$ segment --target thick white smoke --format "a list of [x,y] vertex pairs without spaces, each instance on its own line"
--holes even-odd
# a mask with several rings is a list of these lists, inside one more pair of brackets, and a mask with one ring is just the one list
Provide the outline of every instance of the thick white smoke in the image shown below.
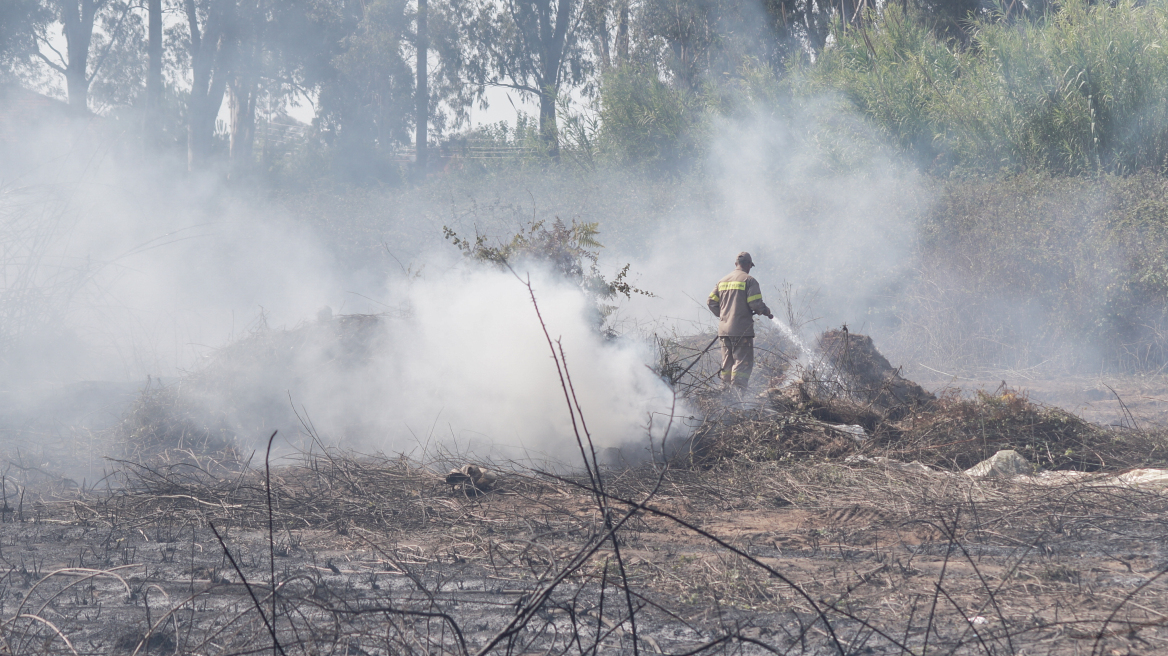
[[[668,324],[709,325],[714,318],[705,310],[705,297],[719,278],[732,269],[737,252],[750,251],[757,266],[752,273],[761,283],[765,300],[776,313],[783,314],[782,284],[789,283],[796,297],[815,300],[804,319],[819,319],[819,329],[846,322],[858,330],[880,333],[890,318],[878,315],[913,273],[919,210],[930,201],[918,174],[895,159],[865,124],[826,100],[802,106],[793,117],[774,117],[761,108],[751,120],[721,120],[712,134],[706,191],[700,196],[676,199],[664,218],[629,244],[611,243],[614,259],[635,261],[640,284],[659,295],[624,315]],[[836,141],[824,143],[822,135],[837,135]]]
[[[538,317],[527,288],[511,272],[476,266],[445,268],[432,259],[423,278],[393,281],[386,296],[403,302],[403,309],[380,320],[381,337],[367,364],[338,376],[311,379],[297,390],[318,429],[333,436],[350,435],[355,446],[416,453],[439,446],[470,451],[483,457],[573,461],[579,453],[559,374],[540,322],[541,315],[558,353],[561,346],[577,401],[598,448],[627,446],[635,453],[647,447],[648,426],[653,422],[658,439],[669,417],[671,390],[645,366],[653,355],[639,342],[603,339],[591,320],[595,310],[577,287],[534,269],[531,278],[539,309]],[[312,368],[313,355],[303,363]]]
[[[212,412],[224,411],[249,440],[275,428],[290,436],[297,429],[288,399],[308,411],[324,439],[361,448],[400,451],[456,446],[486,455],[574,458],[576,447],[556,370],[525,287],[508,272],[471,266],[440,238],[444,223],[469,236],[478,227],[504,240],[531,219],[599,220],[605,273],[631,262],[634,284],[656,294],[623,302],[618,316],[658,331],[690,333],[713,324],[704,299],[741,249],[753,252],[766,300],[779,312],[781,282],[792,282],[799,292],[820,291],[824,322],[848,322],[862,330],[874,298],[893,288],[911,266],[913,230],[904,207],[922,201],[918,181],[875,148],[840,164],[838,148],[810,142],[791,126],[808,126],[812,115],[840,121],[832,109],[812,108],[794,119],[763,118],[720,124],[714,132],[707,180],[697,187],[625,176],[535,177],[520,185],[494,177],[452,179],[447,186],[345,196],[357,200],[343,207],[330,206],[302,190],[281,192],[294,200],[276,199],[102,151],[81,153],[82,167],[58,166],[52,152],[5,190],[5,267],[25,271],[23,303],[37,304],[35,321],[11,322],[6,374],[10,387],[91,379],[141,381],[148,375],[172,381],[203,367],[209,353],[242,337],[260,316],[272,329],[297,329],[327,304],[340,313],[387,313],[379,326],[382,336],[368,360],[336,371],[327,340],[305,348],[292,372],[235,371],[231,398],[206,397]],[[645,443],[646,425],[664,426],[671,393],[646,367],[653,357],[644,343],[603,340],[595,329],[588,301],[575,286],[533,270],[533,283],[551,335],[561,338],[581,406],[600,447]],[[20,222],[34,232],[55,226],[43,239],[21,240],[14,227]],[[876,143],[860,124],[846,124],[856,143]]]
[[[260,197],[206,178],[150,169],[121,158],[99,156],[80,170],[64,167],[40,171],[2,190],[4,264],[7,274],[3,413],[25,422],[18,439],[10,429],[4,433],[3,451],[29,447],[50,432],[67,443],[72,421],[99,428],[114,423],[129,403],[124,383],[95,414],[90,406],[85,417],[72,417],[79,380],[144,383],[149,376],[180,387],[213,424],[219,416],[254,446],[274,428],[294,443],[300,428],[291,407],[307,412],[325,443],[393,453],[468,449],[483,457],[575,460],[578,450],[556,368],[526,287],[512,273],[468,263],[449,245],[438,246],[442,233],[437,225],[425,252],[412,245],[386,244],[415,268],[406,276],[384,251],[362,260],[340,260],[328,234]],[[671,392],[646,366],[654,356],[642,343],[602,338],[590,300],[573,284],[534,268],[529,272],[549,332],[563,349],[581,409],[599,448],[633,445],[630,452],[643,450],[651,421],[658,435],[668,420]],[[381,313],[367,359],[336,365],[337,344],[314,318],[326,304],[340,314]],[[265,355],[244,359],[225,369],[217,349],[233,343],[264,348],[260,334],[280,335],[285,329],[312,334],[277,369]],[[46,420],[28,431],[28,414],[38,414]]]

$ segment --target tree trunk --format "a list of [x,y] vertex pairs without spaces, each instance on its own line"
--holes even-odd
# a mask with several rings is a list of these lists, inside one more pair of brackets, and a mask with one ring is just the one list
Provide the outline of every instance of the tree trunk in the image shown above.
[[204,31],[200,31],[194,0],[184,0],[189,25],[192,69],[192,85],[188,107],[188,170],[197,170],[205,167],[212,152],[215,123],[224,94],[235,45],[232,35],[224,29],[231,24],[230,0],[215,0],[208,15]]
[[427,170],[428,160],[427,135],[429,111],[428,70],[428,5],[427,0],[418,0],[416,47],[417,54],[416,71],[417,80],[415,94],[416,98],[416,133],[415,138],[416,160],[416,172],[420,178],[424,177]]
[[607,21],[607,10],[600,12],[598,35],[601,59],[601,66],[603,71],[608,71],[612,66],[612,61],[609,43],[609,37]]
[[559,161],[558,129],[556,117],[556,100],[557,94],[554,87],[545,87],[540,94],[540,133],[550,156],[555,160]]
[[188,110],[188,170],[193,171],[205,168],[213,150],[214,128],[222,96],[220,96],[219,101],[213,103],[209,93],[200,93],[192,92]]
[[88,97],[89,79],[87,75],[89,53],[92,37],[96,6],[94,0],[67,0],[61,4],[61,18],[66,39],[67,62],[65,72],[69,106],[76,112],[84,114],[88,109]]
[[231,119],[230,150],[232,177],[240,175],[250,169],[254,160],[255,108],[257,88],[253,81],[236,78],[229,86],[229,104]]
[[230,125],[230,142],[229,146],[230,178],[241,177],[254,167],[255,114],[261,76],[262,58],[266,27],[263,1],[242,0],[234,16],[234,49],[237,53],[228,86]]
[[[572,0],[556,0],[554,23],[550,19],[550,11],[545,10],[540,17],[539,58],[541,65],[539,85],[540,109],[540,133],[549,154],[554,160],[559,161],[558,127],[556,117],[556,107],[567,34],[572,15]],[[547,9],[553,4],[552,0],[545,0]]]
[[162,21],[161,0],[148,0],[148,67],[146,79],[146,92],[144,112],[144,131],[147,144],[151,146],[157,145],[160,135],[160,124],[162,97]]
[[619,0],[618,23],[616,40],[618,65],[623,65],[629,63],[629,0]]

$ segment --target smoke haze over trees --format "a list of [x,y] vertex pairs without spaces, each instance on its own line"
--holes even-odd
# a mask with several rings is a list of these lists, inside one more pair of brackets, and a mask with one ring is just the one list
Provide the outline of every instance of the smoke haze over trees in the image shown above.
[[[279,213],[322,250],[304,257],[329,263],[331,286],[379,300],[387,272],[416,271],[441,241],[441,227],[505,240],[537,221],[598,223],[605,276],[630,263],[630,282],[656,294],[612,315],[638,325],[705,321],[686,300],[743,247],[774,267],[768,275],[818,297],[823,321],[857,322],[916,362],[1015,367],[1055,361],[1070,367],[1157,368],[1168,362],[1168,229],[1168,188],[1168,2],[1016,2],[1006,7],[980,0],[822,3],[800,0],[214,0],[9,0],[0,5],[0,116],[3,189],[21,189],[20,207],[30,207],[29,185],[84,178],[104,191],[46,191],[67,215],[85,198],[96,208],[123,207],[138,193],[160,196],[142,204],[164,214],[165,200],[184,198],[174,216],[126,219],[143,242],[191,224],[260,221]],[[473,126],[470,113],[500,99],[499,89],[528,102],[512,121]],[[114,202],[101,195],[133,178],[138,185]],[[291,323],[328,301],[295,302]],[[69,175],[56,173],[64,152],[73,157]],[[248,300],[253,310],[266,302],[258,291]]]
[[298,131],[293,162],[319,175],[321,162],[336,179],[361,182],[402,180],[403,147],[450,145],[476,133],[468,123],[468,109],[494,87],[513,90],[538,107],[538,129],[526,145],[555,160],[561,148],[575,148],[591,161],[647,162],[670,171],[692,165],[705,154],[704,132],[712,118],[746,110],[775,111],[803,96],[841,92],[894,140],[919,167],[934,169],[1022,167],[1071,172],[1133,169],[1162,165],[1164,53],[1158,43],[1166,28],[1164,4],[1013,3],[1005,10],[979,0],[815,3],[808,0],[443,0],[419,4],[414,0],[148,0],[145,4],[114,0],[9,0],[0,11],[0,61],[4,80],[60,96],[77,112],[89,111],[126,123],[121,131],[167,153],[183,149],[189,168],[227,167],[236,176],[271,168],[274,153],[255,149],[257,112],[269,123],[295,100],[315,108],[313,126]]
[[[89,111],[127,123],[123,131],[165,151],[183,150],[191,170],[226,163],[237,176],[266,167],[255,147],[257,108],[263,121],[282,113],[293,99],[313,106],[317,117],[298,158],[326,157],[332,174],[349,181],[400,180],[401,147],[417,145],[419,116],[428,142],[436,147],[468,133],[467,110],[493,86],[514,90],[538,107],[538,137],[530,146],[555,159],[561,146],[610,136],[616,160],[644,160],[646,142],[652,159],[670,169],[700,154],[687,147],[710,114],[731,112],[764,94],[798,94],[808,88],[791,80],[825,68],[834,86],[862,96],[857,81],[844,76],[858,48],[870,50],[876,64],[901,49],[935,48],[954,58],[986,59],[973,46],[983,46],[1007,24],[1025,23],[1050,40],[1068,29],[1054,23],[1145,21],[1144,34],[1159,29],[1157,5],[1093,11],[1072,2],[1067,11],[1040,3],[1015,3],[1006,16],[980,2],[909,2],[875,6],[867,2],[816,3],[809,0],[531,0],[351,1],[339,0],[149,0],[9,0],[0,11],[0,59],[4,80],[61,97],[77,112]],[[419,51],[428,65],[417,69]]]

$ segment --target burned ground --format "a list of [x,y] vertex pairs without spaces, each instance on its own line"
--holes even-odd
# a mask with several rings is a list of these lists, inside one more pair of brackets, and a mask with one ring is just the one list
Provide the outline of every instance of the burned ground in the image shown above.
[[[0,518],[0,653],[133,654],[671,653],[892,654],[1152,654],[1168,646],[1168,494],[1157,476],[1116,476],[1126,469],[1167,465],[1164,434],[1143,426],[1095,425],[1008,388],[887,403],[888,395],[851,396],[840,377],[790,366],[763,353],[758,387],[745,396],[709,389],[709,353],[678,383],[692,409],[687,440],[670,461],[628,469],[580,468],[570,477],[513,463],[486,463],[498,476],[488,492],[448,484],[447,471],[468,464],[464,455],[448,452],[425,461],[328,449],[306,422],[306,448],[264,465],[262,452],[248,456],[213,423],[195,421],[179,395],[148,389],[119,428],[122,448],[98,483],[54,480],[22,469],[6,470]],[[1040,468],[1038,474],[1000,479],[970,477],[960,471],[999,449],[1014,449]],[[708,339],[668,343],[662,353],[692,358]],[[295,334],[252,340],[261,345],[295,343]],[[868,367],[886,382],[892,367]],[[775,336],[763,349],[790,348]],[[863,349],[876,350],[863,336],[850,336]]]
[[1168,497],[1097,473],[997,481],[880,464],[726,462],[705,472],[647,469],[607,474],[605,505],[618,537],[619,563],[590,483],[531,472],[505,472],[496,491],[474,498],[452,492],[439,475],[405,461],[331,452],[308,454],[271,470],[272,541],[263,471],[205,460],[167,467],[127,466],[120,491],[88,490],[11,507],[0,530],[0,551],[8,568],[3,580],[4,645],[8,653],[251,653],[273,648],[264,618],[273,616],[270,581],[275,571],[275,634],[284,653],[569,653],[633,651],[656,653],[1044,653],[1157,653],[1168,640],[1164,542],[1168,528]]

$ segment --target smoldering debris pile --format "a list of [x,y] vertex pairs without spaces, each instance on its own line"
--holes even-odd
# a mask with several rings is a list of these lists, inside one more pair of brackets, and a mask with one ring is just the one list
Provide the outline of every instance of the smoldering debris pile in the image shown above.
[[1037,467],[1048,470],[1111,471],[1143,466],[1161,466],[1168,462],[1168,437],[1161,432],[1111,428],[1090,423],[1065,410],[1033,403],[1022,392],[1002,386],[992,392],[978,391],[969,399],[958,390],[949,390],[919,413],[908,417],[875,436],[872,450],[880,450],[900,460],[917,460],[930,465],[965,470],[1001,450],[1013,450]]
[[302,421],[311,423],[311,417],[297,417],[293,404],[299,390],[309,386],[327,385],[369,362],[381,334],[378,315],[339,315],[334,317],[329,313],[289,330],[259,326],[241,339],[211,353],[196,371],[171,384],[148,387],[131,407],[120,424],[113,429],[115,442],[121,446],[121,457],[138,462],[203,454],[230,456],[256,449],[255,437],[267,437],[273,426],[296,425]]
[[889,362],[876,348],[870,336],[850,333],[846,326],[839,330],[831,330],[824,333],[817,339],[817,350],[840,388],[838,391],[829,389],[856,402],[868,404],[885,412],[901,413],[935,400],[935,396],[916,383],[901,376],[899,368],[893,368]]
[[[843,459],[858,454],[962,471],[1002,450],[1014,450],[1041,469],[1096,470],[1168,464],[1164,435],[1096,426],[1060,409],[1031,403],[1024,394],[1005,388],[968,396],[950,389],[938,398],[904,376],[882,355],[871,338],[842,328],[820,334],[812,353],[804,353],[778,330],[762,330],[756,340],[756,369],[752,381],[760,386],[745,398],[718,390],[716,353],[706,355],[675,385],[702,417],[691,432],[688,465],[706,469],[726,461],[752,462],[816,458]],[[302,391],[340,385],[344,378],[370,364],[386,333],[377,315],[328,316],[289,330],[261,328],[210,356],[202,367],[173,385],[147,388],[115,432],[125,459],[141,462],[214,453],[229,459],[259,448],[256,437],[266,438],[274,426],[297,426],[301,421],[311,434],[312,417],[297,415],[293,403]],[[709,335],[670,340],[662,350],[662,376],[679,373],[710,341]]]
[[786,409],[807,409],[814,417],[825,421],[859,425],[873,431],[879,423],[898,420],[935,400],[935,396],[914,382],[903,377],[877,349],[869,336],[850,332],[845,325],[842,329],[825,331],[816,341],[815,353],[810,361],[799,366],[797,378],[767,390],[767,395],[776,407]]
[[218,417],[184,398],[178,386],[167,387],[159,385],[146,387],[128,410],[120,423],[112,429],[118,451],[116,457],[136,462],[145,462],[162,458],[182,458],[186,455],[207,454],[236,455],[238,443],[235,433],[222,417]]
[[760,396],[761,403],[726,403],[724,397],[697,395],[695,400],[706,413],[693,435],[690,463],[705,468],[724,461],[759,461],[815,458],[842,459],[855,454],[923,464],[951,470],[964,470],[1002,450],[1014,450],[1041,469],[1111,470],[1168,463],[1168,436],[1145,431],[1123,430],[1094,425],[1062,409],[1034,404],[1025,395],[1004,386],[993,392],[977,391],[969,398],[958,389],[949,389],[939,398],[900,374],[879,351],[871,338],[842,328],[820,334],[813,353],[794,364],[786,376],[775,380]]

